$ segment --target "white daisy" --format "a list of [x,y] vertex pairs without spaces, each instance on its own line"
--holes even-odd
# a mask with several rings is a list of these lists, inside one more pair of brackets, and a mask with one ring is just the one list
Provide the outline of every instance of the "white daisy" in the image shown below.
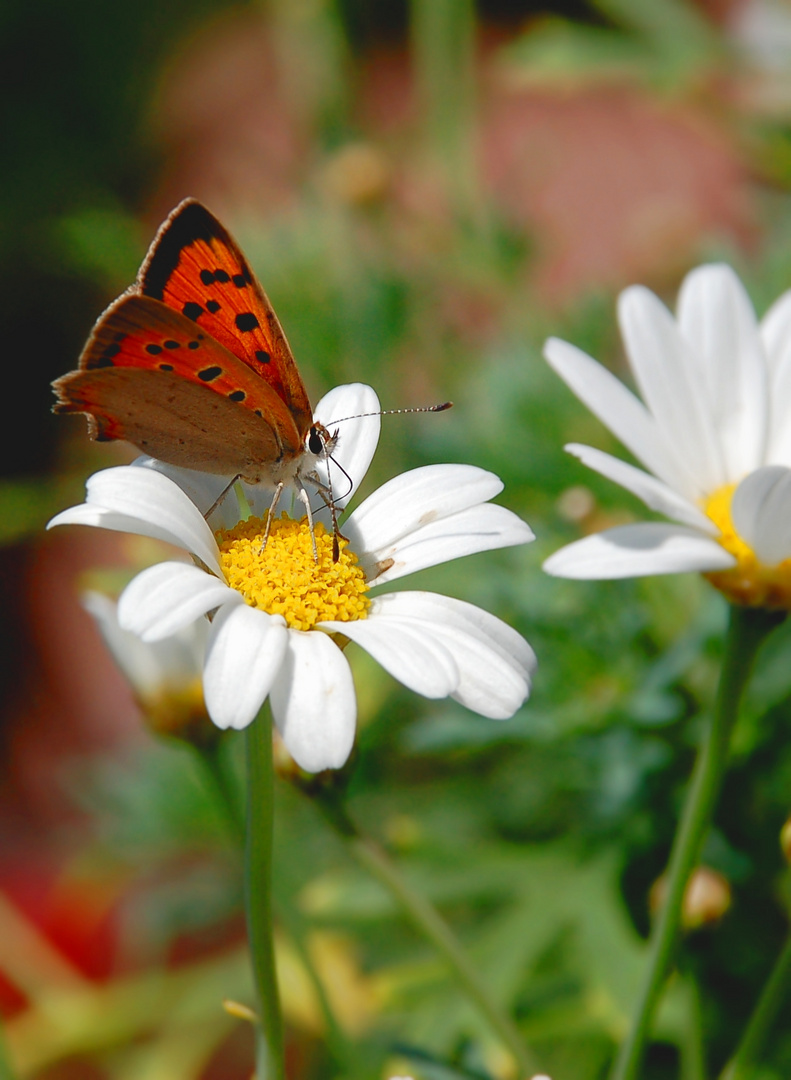
[[582,579],[617,578],[689,571],[701,571],[732,600],[756,606],[791,606],[791,300],[791,291],[782,295],[759,324],[747,294],[734,272],[725,265],[707,265],[690,272],[682,285],[675,319],[653,293],[641,286],[629,287],[619,298],[618,316],[626,351],[642,401],[592,358],[565,341],[549,339],[544,355],[573,391],[613,432],[648,472],[593,448],[576,444],[565,447],[585,464],[624,487],[673,522],[647,522],[618,526],[568,545],[549,558],[543,568],[552,575]]
[[[105,470],[88,479],[86,502],[56,516],[49,526],[77,523],[142,534],[173,543],[192,555],[193,563],[167,561],[144,570],[126,588],[119,601],[119,625],[149,642],[163,640],[206,614],[211,618],[202,683],[209,715],[220,728],[245,728],[269,695],[274,719],[293,758],[309,772],[343,765],[352,747],[356,720],[356,701],[350,668],[341,647],[348,639],[360,645],[404,685],[429,698],[451,697],[485,717],[510,718],[528,696],[535,657],[529,645],[505,623],[468,603],[429,592],[398,592],[368,597],[369,589],[462,555],[532,541],[530,528],[506,508],[488,503],[504,486],[495,475],[469,465],[434,465],[410,471],[384,484],[342,522],[341,559],[332,562],[332,537],[317,514],[318,565],[314,560],[307,524],[285,516],[274,521],[266,547],[261,546],[263,520],[240,522],[230,495],[219,507],[211,523],[235,527],[214,533],[202,514],[223,487],[224,480],[147,461]],[[343,424],[335,457],[355,484],[362,478],[378,439],[379,419],[371,417]],[[355,385],[337,388],[317,405],[316,416],[327,421],[379,408],[372,389]],[[246,489],[253,509],[265,512],[272,492]],[[333,468],[336,501],[343,505],[353,491],[337,492],[344,476]]]

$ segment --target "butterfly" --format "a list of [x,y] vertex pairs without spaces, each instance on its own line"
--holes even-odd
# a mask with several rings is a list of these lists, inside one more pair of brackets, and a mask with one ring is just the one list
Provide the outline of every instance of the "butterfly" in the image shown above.
[[277,494],[292,483],[309,511],[304,479],[324,488],[315,470],[317,461],[330,455],[338,438],[314,419],[306,390],[275,312],[240,249],[223,225],[198,201],[189,197],[176,207],[161,226],[134,282],[99,318],[81,354],[78,369],[54,380],[57,413],[86,413],[91,437],[99,441],[123,439],[147,454],[170,464],[234,478],[274,486]]

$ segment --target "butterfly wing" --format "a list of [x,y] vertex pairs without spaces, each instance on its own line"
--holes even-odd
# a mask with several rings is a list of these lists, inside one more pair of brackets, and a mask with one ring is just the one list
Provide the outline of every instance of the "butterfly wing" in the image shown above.
[[240,474],[251,482],[272,479],[273,471],[300,457],[305,440],[284,400],[246,364],[187,317],[159,301],[130,292],[115,302],[101,317],[81,356],[79,369],[53,382],[58,395],[57,412],[84,412],[91,417],[91,436],[100,440],[125,439],[144,452],[172,464],[222,475]]
[[268,299],[235,241],[217,219],[200,202],[188,198],[173,211],[160,229],[140,272],[136,289],[144,295],[161,301],[194,322],[247,365],[275,391],[292,414],[297,428],[304,437],[312,422],[312,412],[306,392],[283,331]]

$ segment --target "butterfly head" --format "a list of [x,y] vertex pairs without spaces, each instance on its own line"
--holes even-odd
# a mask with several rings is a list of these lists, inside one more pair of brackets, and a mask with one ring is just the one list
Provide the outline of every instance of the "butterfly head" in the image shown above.
[[337,430],[332,433],[320,422],[314,422],[309,431],[305,442],[306,450],[315,457],[325,459],[331,456],[338,444],[339,434]]

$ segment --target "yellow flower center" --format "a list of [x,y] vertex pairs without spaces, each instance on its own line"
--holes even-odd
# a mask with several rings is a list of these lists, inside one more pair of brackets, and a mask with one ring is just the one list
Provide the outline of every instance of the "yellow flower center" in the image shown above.
[[366,617],[370,602],[365,594],[368,587],[355,554],[349,551],[345,539],[339,539],[340,555],[338,561],[333,563],[333,538],[319,522],[314,530],[319,562],[314,559],[311,535],[306,519],[297,521],[284,516],[273,521],[266,545],[262,547],[266,520],[252,517],[228,530],[220,530],[215,534],[220,551],[220,562],[229,585],[242,594],[246,602],[271,614],[282,615],[289,627],[299,630],[309,630],[322,620],[352,621]]
[[749,606],[773,608],[791,608],[791,559],[785,560],[777,565],[769,567],[761,563],[755,553],[736,531],[731,516],[731,500],[738,484],[731,484],[717,490],[704,501],[703,510],[720,530],[719,543],[737,559],[737,565],[731,569],[703,575],[733,602]]

